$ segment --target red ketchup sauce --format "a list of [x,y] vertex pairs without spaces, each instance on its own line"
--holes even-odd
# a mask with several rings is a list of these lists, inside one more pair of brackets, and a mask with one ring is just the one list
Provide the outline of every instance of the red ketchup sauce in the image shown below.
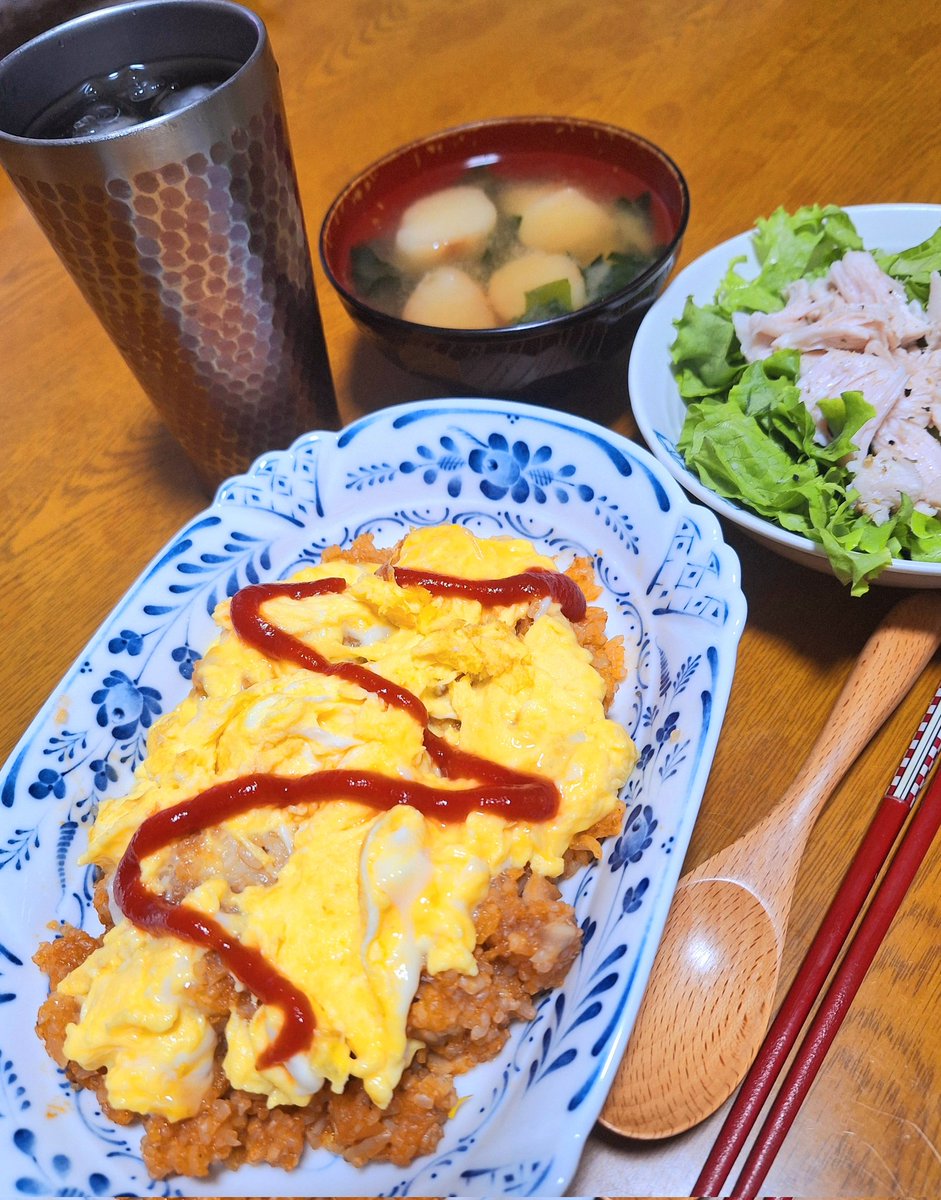
[[[288,661],[314,672],[342,677],[412,716],[424,728],[423,741],[428,753],[445,779],[474,781],[473,787],[446,789],[366,771],[328,770],[297,777],[254,773],[212,786],[197,795],[147,818],[134,833],[114,875],[114,898],[122,913],[137,926],[155,934],[170,934],[217,952],[226,967],[263,1003],[280,1009],[284,1018],[279,1032],[257,1061],[260,1070],[282,1062],[311,1045],[316,1019],[307,996],[276,970],[259,951],[243,945],[216,920],[149,890],[141,880],[141,860],[181,838],[194,834],[256,807],[282,807],[314,801],[353,800],[384,811],[404,803],[435,819],[449,822],[464,821],[471,811],[490,811],[512,819],[539,821],[551,819],[558,811],[559,795],[553,781],[508,768],[452,746],[428,729],[428,712],[419,697],[355,662],[330,662],[311,647],[266,619],[261,611],[264,602],[280,596],[296,600],[345,591],[344,579],[328,578],[309,582],[249,585],[231,597],[231,620],[239,638],[272,658]],[[587,610],[584,596],[575,582],[563,574],[537,569],[499,580],[469,580],[410,569],[393,568],[393,577],[399,586],[421,586],[433,594],[474,599],[486,606],[507,605],[542,596],[558,602],[569,620],[580,621]]]

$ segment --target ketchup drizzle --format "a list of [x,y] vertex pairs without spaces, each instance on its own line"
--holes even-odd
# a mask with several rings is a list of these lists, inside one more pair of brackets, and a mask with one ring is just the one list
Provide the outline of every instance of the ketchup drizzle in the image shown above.
[[587,607],[584,595],[574,580],[564,574],[539,568],[532,568],[522,573],[501,579],[489,580],[472,580],[407,568],[394,567],[391,574],[400,586],[420,586],[436,595],[457,595],[476,600],[486,606],[507,605],[538,597],[546,597],[559,603],[564,616],[572,622],[579,622],[585,617]]
[[[159,935],[165,933],[216,951],[227,968],[263,1003],[280,1009],[284,1019],[277,1035],[256,1062],[260,1070],[282,1062],[310,1047],[316,1020],[309,999],[256,950],[241,944],[217,921],[144,887],[140,861],[171,843],[259,806],[281,807],[313,801],[348,799],[386,810],[404,803],[435,819],[450,822],[464,821],[472,811],[493,812],[518,819],[540,821],[551,819],[558,810],[559,794],[552,780],[514,770],[455,747],[428,729],[428,710],[414,693],[353,662],[331,662],[305,643],[266,619],[260,610],[266,601],[279,597],[301,600],[316,595],[341,593],[347,586],[341,577],[299,583],[248,585],[231,599],[232,626],[241,639],[267,655],[319,673],[341,677],[411,715],[423,728],[423,744],[439,771],[448,780],[475,780],[474,787],[446,789],[366,771],[328,770],[293,778],[258,772],[215,785],[193,797],[150,816],[136,830],[115,872],[114,898],[122,913],[138,927]],[[583,593],[567,575],[536,569],[499,580],[468,580],[405,568],[392,568],[398,586],[420,586],[437,595],[460,595],[493,607],[542,595],[556,601],[570,620],[581,620],[586,608]]]

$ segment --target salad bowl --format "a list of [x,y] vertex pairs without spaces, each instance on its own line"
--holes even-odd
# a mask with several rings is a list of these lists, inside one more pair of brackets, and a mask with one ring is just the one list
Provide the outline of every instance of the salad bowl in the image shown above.
[[[747,279],[758,273],[759,262],[754,243],[754,229],[716,245],[678,274],[644,319],[635,340],[629,364],[628,387],[633,414],[642,435],[653,454],[686,491],[761,544],[794,562],[827,574],[834,570],[825,550],[811,538],[785,529],[719,493],[703,482],[685,460],[678,446],[687,411],[673,368],[670,353],[688,298],[700,306],[711,303],[733,260],[744,259],[737,271]],[[866,249],[896,252],[926,240],[941,227],[941,204],[872,204],[845,208]],[[941,588],[941,562],[923,562],[896,558],[869,583],[893,587]]]

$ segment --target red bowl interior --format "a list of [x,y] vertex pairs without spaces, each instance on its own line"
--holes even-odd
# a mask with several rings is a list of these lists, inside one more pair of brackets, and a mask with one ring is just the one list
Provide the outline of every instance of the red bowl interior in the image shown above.
[[321,259],[331,281],[349,300],[368,308],[353,288],[350,265],[352,247],[388,232],[390,224],[413,200],[435,188],[450,186],[469,166],[483,166],[505,179],[555,176],[586,185],[601,197],[634,199],[649,191],[656,234],[668,257],[685,231],[689,208],[687,184],[675,163],[657,147],[634,133],[606,124],[573,118],[521,117],[486,121],[441,132],[404,146],[366,168],[338,196],[325,217],[320,238]]

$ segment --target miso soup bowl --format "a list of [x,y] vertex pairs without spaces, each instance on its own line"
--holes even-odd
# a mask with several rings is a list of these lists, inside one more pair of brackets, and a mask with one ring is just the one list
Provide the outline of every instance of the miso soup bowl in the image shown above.
[[[328,210],[320,230],[319,249],[323,269],[355,324],[399,367],[464,394],[537,396],[546,383],[563,385],[574,373],[599,365],[628,350],[642,318],[661,293],[676,262],[689,217],[689,191],[681,170],[663,150],[635,133],[607,124],[575,117],[523,116],[482,121],[436,133],[405,145],[364,169],[343,188]],[[401,207],[403,194],[413,199],[422,194],[422,175],[433,168],[437,187],[456,183],[468,166],[487,166],[527,157],[565,178],[572,169],[588,183],[628,171],[640,191],[649,191],[656,199],[656,236],[662,248],[659,257],[626,287],[573,312],[530,324],[481,329],[458,329],[420,324],[380,311],[358,295],[353,284],[351,255],[354,247],[378,237]]]

